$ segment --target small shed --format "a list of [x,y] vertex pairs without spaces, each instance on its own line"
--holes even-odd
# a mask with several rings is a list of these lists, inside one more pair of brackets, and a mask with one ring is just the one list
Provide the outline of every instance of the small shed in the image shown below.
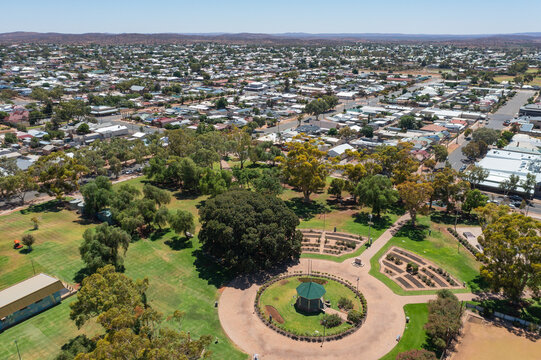
[[326,292],[325,288],[321,285],[317,283],[313,282],[304,282],[296,288],[298,297],[296,303],[297,308],[302,311],[311,312],[318,312],[323,310],[323,302],[322,298]]

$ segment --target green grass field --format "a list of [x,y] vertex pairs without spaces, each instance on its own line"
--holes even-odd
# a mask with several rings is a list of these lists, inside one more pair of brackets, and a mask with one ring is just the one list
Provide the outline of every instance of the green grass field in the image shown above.
[[423,347],[426,341],[426,333],[424,326],[428,320],[428,308],[427,304],[409,304],[404,306],[405,316],[409,317],[410,319],[399,342],[390,352],[379,360],[394,360],[399,353],[411,350],[424,348]]
[[[186,313],[181,326],[195,336],[210,334],[218,339],[218,343],[209,346],[216,358],[243,359],[248,357],[233,346],[222,331],[214,303],[218,296],[218,289],[228,277],[202,256],[197,236],[189,242],[177,241],[174,233],[167,232],[158,236],[136,241],[131,244],[125,256],[126,275],[134,279],[148,277],[150,281],[148,297],[154,308],[167,315],[178,309]],[[36,272],[45,272],[72,284],[74,277],[83,266],[78,249],[84,230],[95,225],[83,223],[75,212],[57,209],[53,206],[43,206],[33,211],[16,212],[0,218],[0,231],[3,235],[0,244],[0,290],[33,275],[32,260]],[[53,308],[7,330],[0,334],[0,359],[17,360],[17,355],[13,340],[18,339],[22,359],[52,359],[58,354],[61,345],[71,338],[83,332],[90,335],[103,331],[97,325],[91,323],[78,331],[69,317],[69,303],[74,301],[74,297]],[[32,228],[31,216],[38,216],[41,220],[40,229],[32,232],[36,238],[34,250],[27,255],[12,249],[13,239],[18,239]],[[197,205],[205,198],[187,199],[175,193],[169,208],[174,209],[181,208],[197,213]],[[142,186],[140,178],[128,181],[133,185]]]
[[[297,312],[294,306],[296,299],[296,287],[302,283],[296,278],[289,278],[275,283],[267,288],[261,295],[259,304],[263,312],[265,305],[271,305],[278,311],[284,320],[283,328],[298,334],[310,335],[314,335],[316,330],[322,334],[323,328],[320,322],[324,313],[312,314],[308,315]],[[327,279],[323,279],[328,282],[324,285],[326,292],[324,296],[324,300],[330,300],[332,308],[338,310],[338,302],[341,297],[346,297],[353,301],[355,309],[360,309],[360,300],[355,298],[355,294],[349,289],[338,282]],[[352,326],[346,323],[343,323],[336,327],[327,329],[326,334],[334,334],[343,332]]]
[[[438,225],[431,223],[427,217],[420,217],[416,229],[412,229],[407,225],[381,249],[371,259],[371,269],[369,273],[383,282],[394,292],[400,295],[431,294],[436,292],[436,290],[405,291],[395,282],[380,272],[380,265],[378,261],[390,247],[397,246],[413,252],[433,262],[447,271],[459,280],[467,283],[467,289],[451,290],[454,292],[467,292],[478,288],[479,264],[473,256],[462,246],[455,239],[441,231],[446,225]],[[432,234],[428,235],[430,229]]]

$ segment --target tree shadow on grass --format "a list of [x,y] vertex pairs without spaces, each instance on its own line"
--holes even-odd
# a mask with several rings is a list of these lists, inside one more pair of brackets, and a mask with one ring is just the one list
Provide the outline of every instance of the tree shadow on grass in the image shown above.
[[474,226],[479,225],[478,219],[474,215],[461,214],[458,218],[458,220],[455,219],[455,213],[446,213],[443,211],[435,211],[430,214],[430,219],[434,222],[440,224],[454,225],[456,220],[458,225],[469,225]]
[[19,253],[24,255],[28,254],[32,252],[32,249],[27,248],[23,248],[19,250]]
[[[96,272],[92,272],[89,268],[85,266],[77,271],[72,280],[76,283],[81,284],[81,283],[86,277],[91,275],[95,273]],[[126,269],[124,265],[122,264],[117,266],[116,265],[115,269],[117,272],[124,273]]]
[[176,191],[178,192],[174,192],[173,196],[178,200],[194,200],[201,196],[195,193],[193,193],[182,191]]
[[191,248],[193,247],[192,240],[187,237],[183,237],[175,236],[169,240],[165,241],[164,243],[169,246],[172,250],[179,251],[184,249]]
[[201,279],[207,280],[208,284],[212,285],[218,288],[220,288],[233,279],[234,275],[233,273],[215,262],[211,257],[206,255],[202,250],[198,249],[193,252],[195,259],[194,264],[199,275]]
[[357,208],[357,204],[351,199],[341,198],[340,200],[334,197],[326,200],[327,205],[334,210],[341,211],[353,210],[353,209]]
[[76,223],[80,225],[88,225],[95,224],[97,225],[102,223],[102,222],[96,219],[94,219],[83,217],[79,217],[78,219],[74,220],[73,219],[73,223]]
[[421,224],[416,224],[414,228],[411,223],[412,222],[408,222],[407,224],[402,227],[396,232],[395,237],[406,237],[414,241],[424,241],[427,235],[427,231],[429,226]]
[[163,236],[169,232],[169,230],[167,229],[157,229],[150,235],[149,239],[152,241],[160,240]]
[[[379,218],[373,215],[371,227],[376,230],[384,230],[390,227],[393,223],[391,219],[388,215],[381,215]],[[368,226],[369,218],[369,213],[365,212],[360,212],[352,215],[355,223],[358,223],[363,225]]]
[[327,213],[331,212],[330,207],[322,202],[316,201],[305,202],[302,198],[298,197],[285,201],[285,202],[289,209],[293,211],[298,217],[304,220],[310,220],[315,216],[319,214]]
[[39,204],[35,204],[30,206],[25,209],[20,210],[20,213],[24,215],[32,213],[51,212],[58,212],[64,209],[64,207],[61,201],[56,200],[52,200],[47,202]]
[[204,253],[200,248],[193,252],[195,259],[194,264],[198,273],[200,278],[207,280],[208,284],[212,285],[218,288],[227,285],[234,288],[244,290],[255,284],[261,285],[266,282],[271,278],[285,272],[291,266],[298,264],[300,260],[296,259],[277,265],[271,269],[263,270],[247,274],[240,274],[225,268],[216,262],[214,258]]

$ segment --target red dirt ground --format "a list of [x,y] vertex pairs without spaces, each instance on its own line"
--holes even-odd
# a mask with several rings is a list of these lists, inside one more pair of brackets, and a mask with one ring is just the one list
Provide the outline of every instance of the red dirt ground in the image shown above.
[[265,308],[267,315],[271,315],[273,320],[281,324],[285,323],[283,319],[277,310],[272,306],[268,305],[266,305]]

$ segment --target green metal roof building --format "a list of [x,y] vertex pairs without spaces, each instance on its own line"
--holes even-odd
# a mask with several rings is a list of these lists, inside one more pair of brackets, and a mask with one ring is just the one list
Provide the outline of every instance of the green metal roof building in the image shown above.
[[320,312],[323,308],[323,303],[322,298],[326,292],[325,288],[321,285],[314,282],[302,282],[296,289],[298,297],[297,298],[296,305],[299,310],[309,312]]

